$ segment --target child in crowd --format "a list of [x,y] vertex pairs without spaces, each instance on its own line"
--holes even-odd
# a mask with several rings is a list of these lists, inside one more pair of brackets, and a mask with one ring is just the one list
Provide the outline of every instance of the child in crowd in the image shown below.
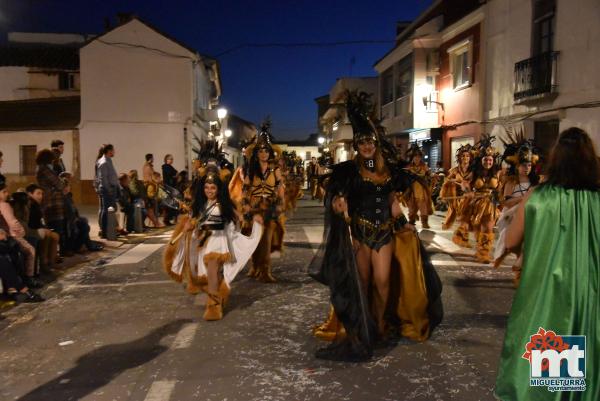
[[58,255],[59,234],[51,230],[45,226],[43,219],[42,205],[44,192],[42,188],[36,184],[31,184],[26,187],[26,193],[28,197],[28,201],[29,215],[27,224],[30,229],[36,231],[40,240],[39,253],[40,267],[42,271],[51,269],[57,263],[59,263],[63,260]]
[[18,303],[23,302],[31,303],[45,301],[40,295],[32,291],[24,284],[22,279],[19,274],[21,269],[20,245],[14,238],[10,237],[4,229],[0,229],[0,279],[2,283],[5,295]]
[[34,278],[35,270],[35,248],[25,240],[25,230],[14,215],[13,209],[8,202],[9,193],[5,182],[0,182],[0,227],[12,237],[16,240],[23,255],[25,264],[25,283],[28,287],[35,288],[43,287],[43,283]]

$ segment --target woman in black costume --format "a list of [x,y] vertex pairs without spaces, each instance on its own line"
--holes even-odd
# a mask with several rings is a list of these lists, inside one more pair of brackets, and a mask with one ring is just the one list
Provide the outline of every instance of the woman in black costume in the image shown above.
[[365,360],[371,356],[373,347],[378,340],[385,340],[394,327],[401,335],[417,341],[425,341],[442,318],[441,283],[420,242],[413,226],[408,224],[399,204],[399,197],[409,189],[415,177],[405,169],[394,148],[383,136],[368,117],[373,109],[366,93],[347,92],[346,110],[354,131],[354,147],[358,153],[355,159],[335,165],[328,181],[325,201],[326,213],[326,230],[322,250],[322,263],[311,270],[312,277],[329,286],[331,291],[331,302],[336,315],[332,318],[340,321],[335,330],[345,334],[334,336],[333,344],[317,351],[317,358],[340,360]]

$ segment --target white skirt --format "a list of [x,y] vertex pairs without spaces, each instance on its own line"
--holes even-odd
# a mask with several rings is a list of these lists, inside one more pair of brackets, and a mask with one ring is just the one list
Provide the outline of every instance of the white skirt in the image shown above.
[[496,259],[500,258],[504,253],[506,249],[505,245],[506,241],[507,230],[511,223],[519,205],[519,203],[509,208],[504,208],[499,216],[497,224],[498,234],[495,245],[494,250],[493,258]]
[[263,228],[261,224],[254,222],[252,228],[252,233],[248,236],[244,236],[236,227],[232,222],[226,225],[224,230],[213,231],[202,248],[198,248],[197,244],[198,242],[195,231],[193,232],[189,248],[186,244],[185,240],[180,241],[176,254],[171,267],[172,272],[178,275],[182,274],[186,256],[189,258],[191,274],[196,279],[207,275],[206,262],[211,259],[215,259],[223,264],[223,273],[225,282],[229,286],[238,273],[242,270],[254,252],[260,241],[263,232]]

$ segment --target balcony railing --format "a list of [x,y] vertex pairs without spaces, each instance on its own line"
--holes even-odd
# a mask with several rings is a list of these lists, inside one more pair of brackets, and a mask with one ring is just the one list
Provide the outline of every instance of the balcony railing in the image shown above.
[[557,78],[558,58],[559,52],[547,52],[539,55],[516,63],[514,73],[514,98],[515,102],[521,102],[530,99],[556,93],[558,87]]
[[381,113],[381,119],[383,120],[401,116],[406,116],[412,113],[412,95],[410,94],[403,97],[397,99],[382,106]]

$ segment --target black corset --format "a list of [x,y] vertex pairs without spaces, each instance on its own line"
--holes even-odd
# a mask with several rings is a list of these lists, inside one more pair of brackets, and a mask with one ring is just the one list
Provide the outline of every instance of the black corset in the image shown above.
[[391,206],[389,201],[389,197],[392,190],[391,181],[389,180],[382,184],[377,184],[369,180],[361,179],[357,189],[357,193],[354,194],[356,203],[354,214],[360,218],[368,221],[376,226],[383,224],[391,218]]

